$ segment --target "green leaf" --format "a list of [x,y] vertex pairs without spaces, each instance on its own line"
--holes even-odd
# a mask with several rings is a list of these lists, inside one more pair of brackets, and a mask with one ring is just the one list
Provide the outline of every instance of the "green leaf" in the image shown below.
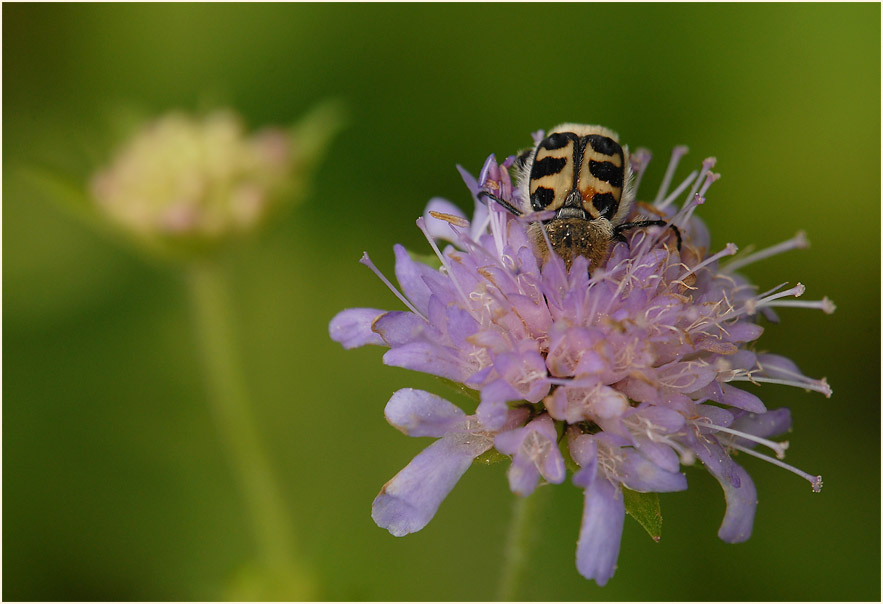
[[299,151],[298,159],[302,162],[307,172],[312,171],[325,156],[331,143],[338,133],[347,125],[349,112],[345,102],[340,99],[327,99],[314,107],[306,114],[291,128],[290,132]]
[[653,540],[657,543],[661,538],[662,518],[658,495],[657,493],[642,493],[623,488],[624,501],[626,512],[636,520],[648,533]]
[[40,165],[29,164],[18,167],[18,174],[39,194],[73,214],[79,218],[91,223],[98,220],[98,215],[93,202],[86,191],[86,185],[72,177]]

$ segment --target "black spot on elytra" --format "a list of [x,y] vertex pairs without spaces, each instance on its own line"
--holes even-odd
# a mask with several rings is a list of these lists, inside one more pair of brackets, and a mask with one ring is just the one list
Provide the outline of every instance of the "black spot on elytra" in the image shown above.
[[589,164],[589,172],[597,179],[607,182],[616,188],[621,188],[623,183],[623,170],[622,166],[615,166],[612,162],[606,161],[601,162],[590,159]]
[[567,158],[545,157],[542,159],[534,162],[531,170],[530,179],[538,179],[547,176],[557,174],[567,165]]
[[588,135],[586,138],[594,151],[610,156],[614,156],[618,155],[622,158],[622,148],[616,141],[608,137],[601,135]]
[[549,150],[554,150],[566,147],[570,140],[570,136],[565,133],[553,133],[541,142],[540,147]]
[[554,200],[554,190],[546,187],[539,187],[531,196],[531,204],[534,210],[541,211],[550,205]]
[[615,196],[610,193],[596,193],[592,199],[593,206],[597,209],[601,216],[609,220],[616,212],[619,204]]

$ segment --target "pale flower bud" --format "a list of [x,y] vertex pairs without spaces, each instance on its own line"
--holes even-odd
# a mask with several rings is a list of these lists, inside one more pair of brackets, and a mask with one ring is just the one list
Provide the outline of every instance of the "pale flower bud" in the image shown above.
[[[120,149],[109,164],[92,178],[91,191],[100,212],[111,222],[150,247],[164,251],[193,253],[214,248],[218,244],[252,231],[280,206],[302,196],[305,183],[304,173],[312,166],[339,125],[338,114],[325,106],[292,129],[268,128],[252,134],[246,131],[241,120],[235,113],[224,109],[199,118],[177,112],[168,114],[148,124]],[[322,140],[302,141],[300,133]]]

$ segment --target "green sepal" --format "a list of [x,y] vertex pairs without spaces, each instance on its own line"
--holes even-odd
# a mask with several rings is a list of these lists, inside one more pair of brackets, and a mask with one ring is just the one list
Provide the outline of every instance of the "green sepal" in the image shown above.
[[626,512],[636,520],[647,532],[655,542],[659,542],[661,538],[662,519],[659,501],[658,494],[654,492],[647,493],[637,492],[623,487],[622,491],[623,495]]
[[478,391],[471,389],[460,383],[438,376],[434,376],[445,385],[466,397],[467,398],[475,402],[480,402],[480,394]]
[[[569,447],[569,439],[567,438],[559,437],[558,442],[558,448],[564,461],[565,467],[568,470],[573,474],[577,473],[581,468],[572,458]],[[561,422],[562,425],[564,422]]]
[[476,457],[473,462],[486,465],[491,465],[505,461],[510,460],[510,456],[505,455],[501,453],[494,448],[492,448],[484,453]]

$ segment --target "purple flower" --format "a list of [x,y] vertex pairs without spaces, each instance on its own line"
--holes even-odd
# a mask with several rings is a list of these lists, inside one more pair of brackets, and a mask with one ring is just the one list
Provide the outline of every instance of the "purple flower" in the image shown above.
[[[487,430],[475,416],[467,417],[463,411],[451,403],[428,392],[411,389],[404,389],[396,392],[387,404],[385,413],[388,422],[410,436],[431,436],[439,438],[386,484],[374,501],[372,516],[376,523],[397,537],[421,530],[432,518],[443,500],[472,463],[475,458],[493,447],[495,432]],[[525,410],[511,410],[508,424],[511,429],[524,419]]]
[[[786,384],[831,395],[827,381],[806,377],[793,362],[781,356],[756,353],[754,344],[764,331],[759,318],[775,320],[775,308],[799,306],[834,311],[830,300],[796,301],[806,288],[783,284],[761,293],[735,270],[772,255],[808,245],[802,233],[785,243],[721,263],[738,250],[732,243],[713,253],[708,229],[693,214],[716,178],[711,158],[670,193],[668,189],[684,147],[675,150],[654,204],[637,204],[630,221],[657,217],[678,228],[683,245],[675,245],[670,229],[658,226],[628,230],[598,267],[578,255],[569,267],[554,253],[538,248],[529,230],[545,213],[516,217],[495,204],[482,204],[478,194],[485,190],[515,207],[525,207],[523,187],[514,186],[509,174],[514,157],[500,164],[490,156],[477,179],[460,169],[477,208],[471,222],[450,202],[434,198],[418,222],[441,265],[438,270],[413,259],[403,247],[395,246],[397,289],[374,266],[366,254],[362,260],[389,286],[407,310],[347,309],[330,321],[330,336],[348,348],[369,344],[386,346],[383,363],[439,376],[473,392],[478,404],[472,416],[432,393],[406,389],[395,393],[386,408],[387,421],[409,435],[438,438],[383,488],[373,505],[373,519],[397,537],[423,528],[473,460],[493,448],[512,459],[508,474],[511,491],[525,497],[543,483],[562,483],[566,477],[565,455],[573,462],[572,483],[585,491],[585,507],[576,551],[579,573],[603,586],[615,572],[626,507],[623,489],[644,493],[679,491],[688,487],[680,466],[700,462],[720,482],[728,506],[718,536],[726,542],[742,542],[751,535],[757,496],[749,474],[730,457],[735,451],[763,459],[805,477],[818,492],[822,481],[782,462],[787,443],[769,440],[791,428],[788,409],[769,410],[755,392],[765,384]],[[650,154],[640,150],[630,157],[638,183]],[[754,450],[757,445],[772,450],[774,457]],[[685,201],[679,209],[672,202],[683,194]]]

